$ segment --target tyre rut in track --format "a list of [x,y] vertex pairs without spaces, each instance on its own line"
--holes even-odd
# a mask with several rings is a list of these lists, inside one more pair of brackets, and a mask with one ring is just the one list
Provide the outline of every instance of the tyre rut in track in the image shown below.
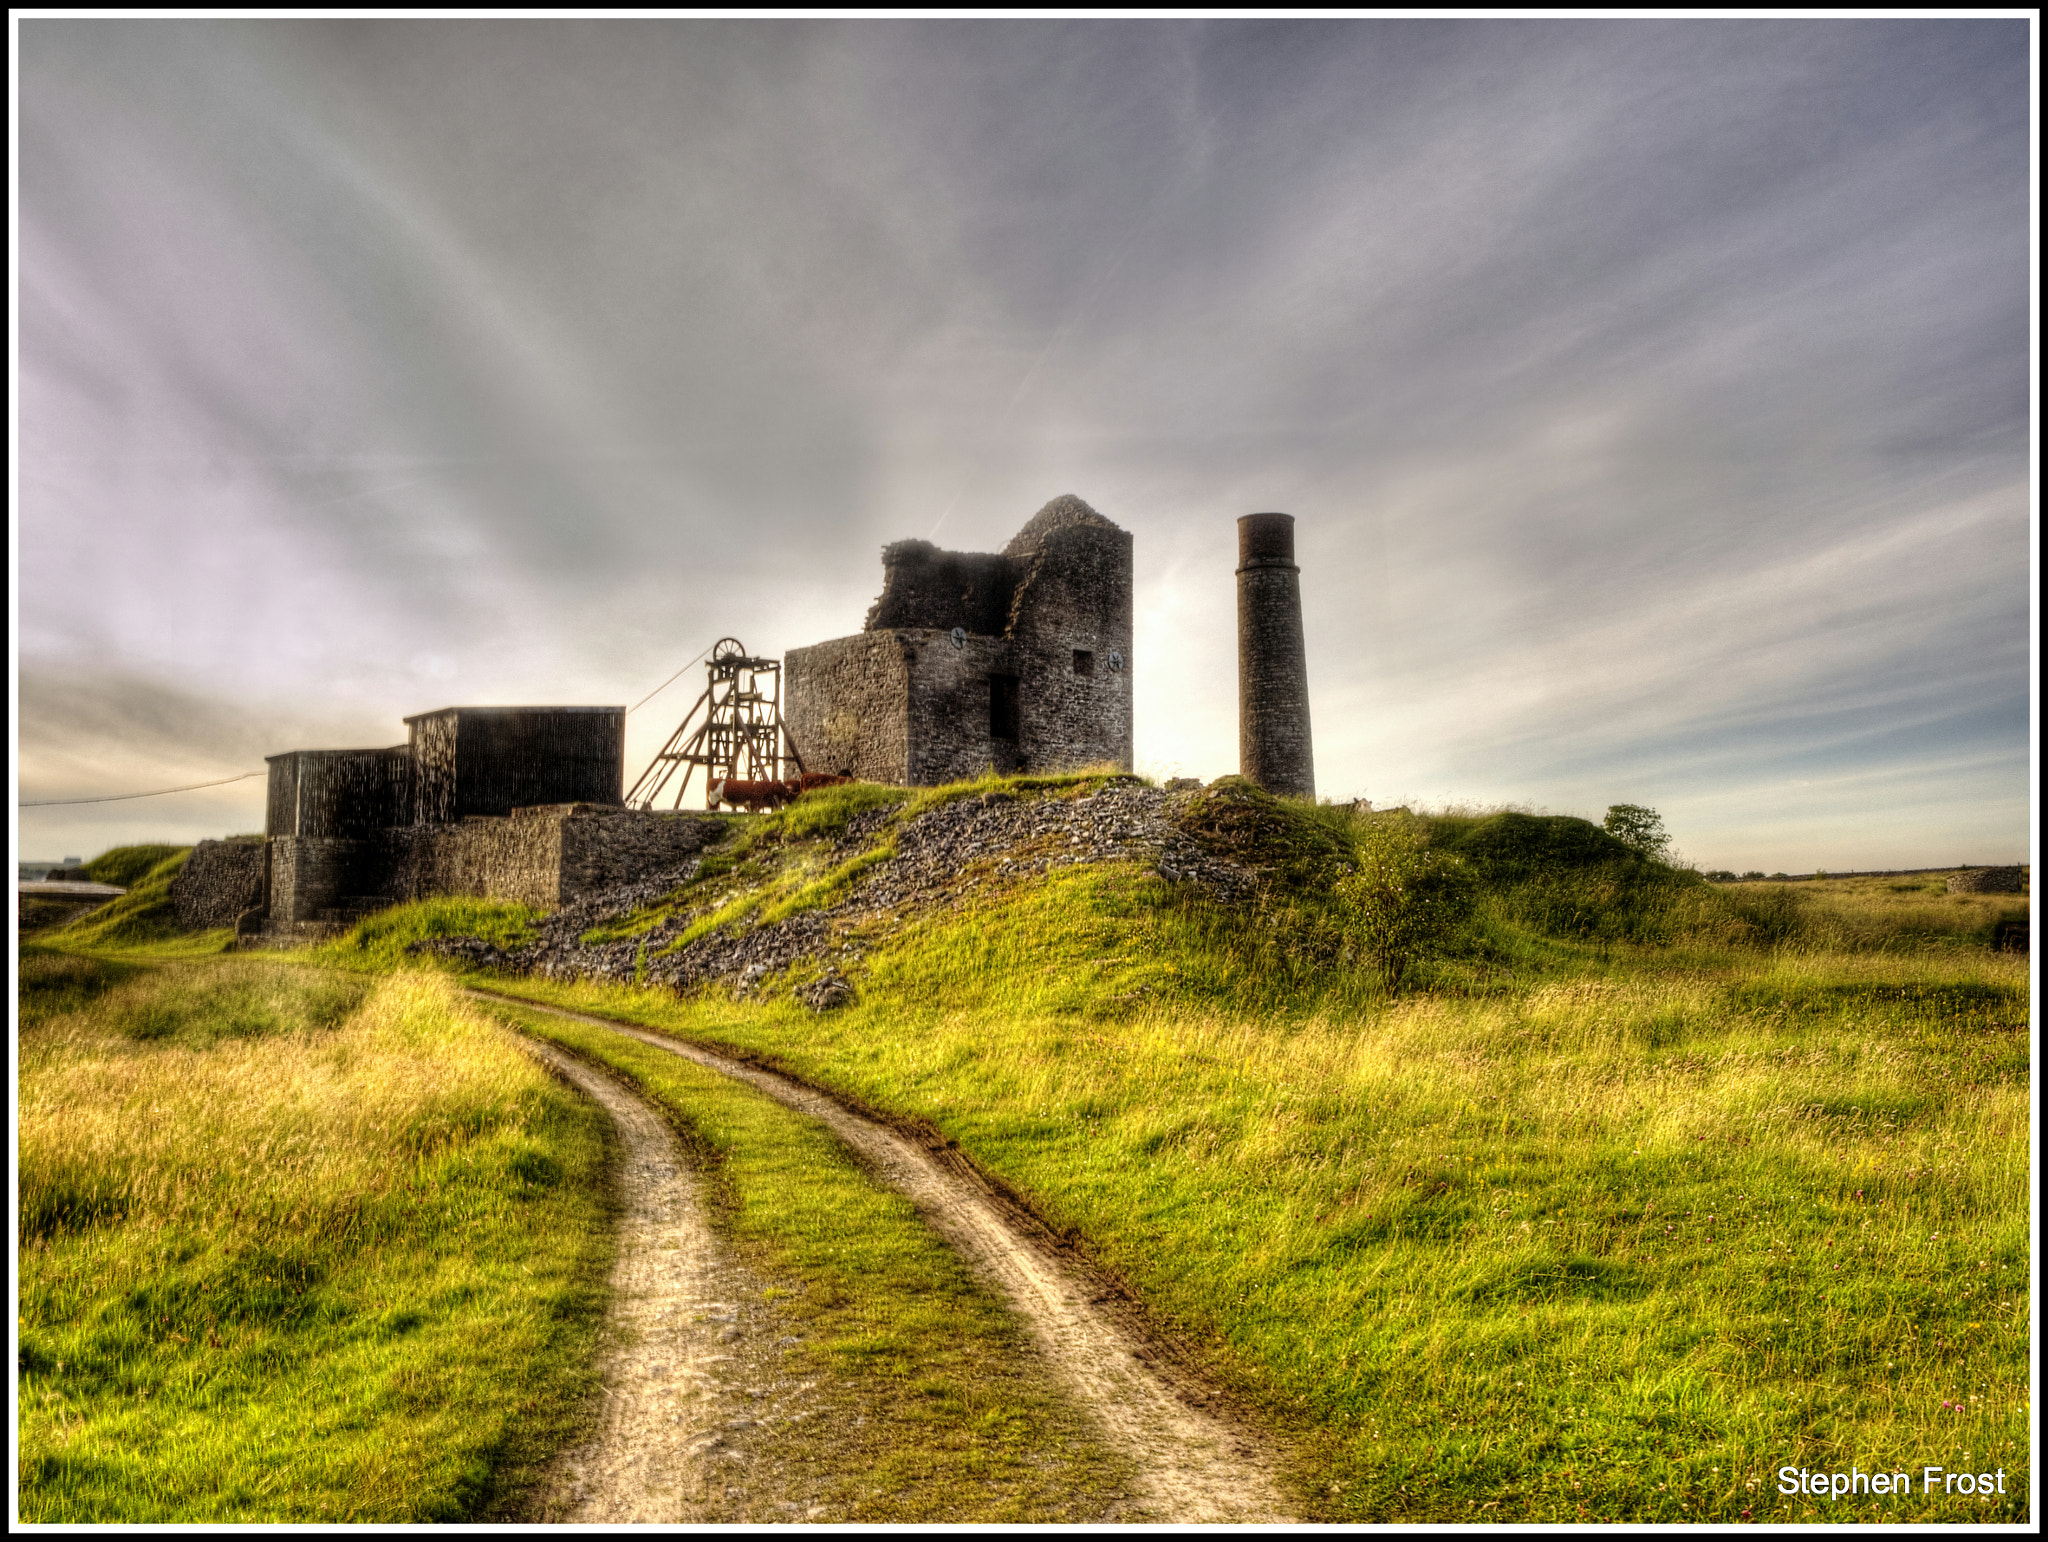
[[[705,1221],[694,1174],[660,1113],[617,1081],[543,1042],[527,1039],[526,1050],[601,1106],[613,1121],[620,1141],[622,1207],[597,1429],[592,1439],[557,1458],[543,1480],[536,1504],[537,1519],[576,1523],[713,1522],[807,1518],[803,1497],[780,1492],[763,1503],[740,1497],[728,1481],[749,1458],[750,1435],[774,1417],[797,1417],[808,1385],[781,1385],[741,1339],[752,1337],[748,1303],[760,1300],[760,1283],[721,1245]],[[735,1421],[733,1401],[746,1411]]]
[[1119,1322],[1103,1292],[1010,1215],[1010,1208],[969,1169],[942,1161],[903,1134],[785,1076],[628,1024],[487,991],[472,992],[483,999],[603,1027],[751,1085],[788,1107],[821,1120],[885,1182],[912,1200],[939,1234],[985,1273],[1019,1313],[1077,1401],[1098,1421],[1111,1445],[1134,1462],[1143,1503],[1157,1520],[1179,1522],[1283,1522],[1293,1519],[1274,1481],[1269,1460],[1248,1431],[1202,1407],[1204,1391],[1168,1369],[1145,1339]]

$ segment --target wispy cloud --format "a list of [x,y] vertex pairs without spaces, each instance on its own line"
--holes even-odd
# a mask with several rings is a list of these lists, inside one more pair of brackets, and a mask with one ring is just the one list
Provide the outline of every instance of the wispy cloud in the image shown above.
[[[265,748],[393,737],[399,715],[454,700],[635,700],[718,634],[774,651],[854,629],[879,582],[876,547],[906,534],[993,549],[1052,494],[1076,491],[1137,535],[1140,760],[1209,776],[1235,766],[1232,520],[1259,507],[1299,516],[1320,783],[1331,793],[1387,790],[1577,807],[1651,800],[1700,853],[1809,834],[1822,863],[1866,825],[1902,849],[1941,850],[2027,818],[2028,49],[2024,21],[1426,21],[30,21],[20,28],[23,785],[156,784]],[[661,701],[631,727],[629,755],[653,750]]]

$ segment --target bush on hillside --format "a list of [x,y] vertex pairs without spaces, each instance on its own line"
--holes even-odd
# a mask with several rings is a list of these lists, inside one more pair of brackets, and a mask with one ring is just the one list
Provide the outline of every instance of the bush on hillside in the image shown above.
[[1643,857],[1655,860],[1666,860],[1669,851],[1670,837],[1659,814],[1653,809],[1638,805],[1623,804],[1610,806],[1603,821],[1603,828],[1623,844]]
[[1586,820],[1568,816],[1541,816],[1508,811],[1487,816],[1425,815],[1418,818],[1431,848],[1461,857],[1487,884],[1510,883],[1542,876],[1559,870],[1610,867],[1632,868],[1644,865],[1644,858],[1612,834]]
[[1335,881],[1333,892],[1359,945],[1371,956],[1388,990],[1397,990],[1417,960],[1449,939],[1474,912],[1478,889],[1467,866],[1456,858],[1421,846],[1410,821],[1385,819],[1365,823],[1356,835],[1356,869]]

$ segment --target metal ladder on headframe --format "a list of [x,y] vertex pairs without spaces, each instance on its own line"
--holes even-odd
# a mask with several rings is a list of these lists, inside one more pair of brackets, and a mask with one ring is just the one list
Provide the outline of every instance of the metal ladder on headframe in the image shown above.
[[653,810],[671,780],[681,773],[672,807],[680,809],[695,770],[704,767],[707,807],[711,782],[726,778],[741,780],[780,780],[803,771],[803,763],[787,733],[781,710],[781,665],[778,659],[749,656],[739,640],[728,637],[714,645],[707,664],[708,682],[705,691],[626,796],[627,808]]

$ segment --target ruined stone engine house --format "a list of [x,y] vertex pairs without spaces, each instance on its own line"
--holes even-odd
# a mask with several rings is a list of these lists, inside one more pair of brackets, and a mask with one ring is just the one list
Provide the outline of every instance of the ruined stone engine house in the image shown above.
[[787,730],[807,769],[902,785],[932,785],[995,772],[1054,772],[1105,762],[1127,772],[1133,767],[1132,536],[1068,494],[1049,502],[998,554],[944,551],[926,540],[898,541],[884,548],[884,586],[860,633],[788,652],[785,663]]
[[[385,749],[295,750],[270,757],[265,841],[201,842],[174,888],[173,901],[194,924],[234,924],[251,940],[289,941],[324,936],[395,902],[440,895],[509,899],[547,910],[678,865],[719,833],[707,817],[623,807],[623,707],[449,707],[407,718],[408,741]],[[899,785],[931,785],[985,774],[1133,766],[1133,537],[1071,494],[1050,501],[999,553],[954,553],[917,539],[884,548],[884,587],[860,633],[792,651],[786,656],[783,728],[807,770]]]

